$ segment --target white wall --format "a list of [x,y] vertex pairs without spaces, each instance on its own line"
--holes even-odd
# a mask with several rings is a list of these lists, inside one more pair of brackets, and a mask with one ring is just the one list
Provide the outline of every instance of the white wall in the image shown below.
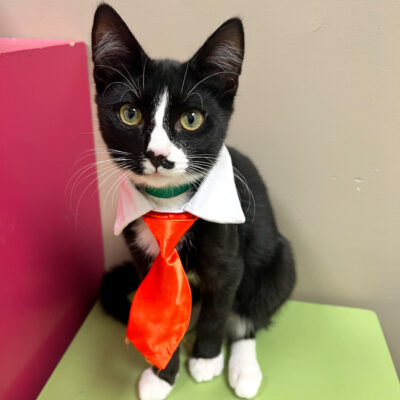
[[[400,321],[398,309],[400,298],[400,189],[399,185],[400,123],[400,4],[398,0],[378,1],[360,0],[344,1],[314,0],[249,1],[188,1],[172,0],[139,2],[118,0],[109,2],[120,12],[150,55],[183,59],[189,57],[209,34],[228,17],[239,14],[244,19],[247,43],[245,62],[237,103],[237,109],[230,128],[230,142],[251,155],[268,183],[281,230],[292,240],[297,257],[299,281],[294,296],[299,299],[369,308],[377,312],[398,368],[400,364]],[[93,14],[97,1],[2,0],[0,4],[0,36],[82,40],[88,43]],[[110,202],[102,210],[107,266],[126,258],[127,253],[122,243],[112,237],[113,207]],[[101,192],[103,201],[109,187],[106,182]],[[99,147],[101,142],[96,132]]]

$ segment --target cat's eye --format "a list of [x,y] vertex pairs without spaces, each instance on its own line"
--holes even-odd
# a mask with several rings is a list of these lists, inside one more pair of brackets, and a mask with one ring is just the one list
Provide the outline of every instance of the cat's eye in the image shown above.
[[119,112],[120,118],[122,122],[128,125],[137,125],[141,122],[142,118],[142,115],[139,109],[134,107],[130,104],[125,104],[123,105],[122,105]]
[[192,109],[194,110],[185,111],[185,112],[181,114],[179,121],[181,126],[186,130],[193,131],[198,129],[202,126],[204,119],[203,114],[198,110]]

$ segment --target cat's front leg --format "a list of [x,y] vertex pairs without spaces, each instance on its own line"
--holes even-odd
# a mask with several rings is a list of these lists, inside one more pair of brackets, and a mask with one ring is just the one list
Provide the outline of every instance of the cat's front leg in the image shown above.
[[164,370],[159,370],[155,367],[150,367],[143,372],[139,381],[139,396],[141,400],[163,400],[169,395],[175,383],[178,374],[179,366],[179,347],[173,355],[167,366]]
[[[232,305],[242,271],[242,266],[240,260],[226,259],[222,265],[219,263],[207,266],[213,269],[213,277],[208,276],[208,279],[204,285],[202,300],[202,306],[196,330],[196,339],[191,357],[188,364],[189,370],[193,378],[198,382],[208,381],[221,374],[224,364],[222,349],[226,324]],[[219,270],[222,274],[215,273]]]

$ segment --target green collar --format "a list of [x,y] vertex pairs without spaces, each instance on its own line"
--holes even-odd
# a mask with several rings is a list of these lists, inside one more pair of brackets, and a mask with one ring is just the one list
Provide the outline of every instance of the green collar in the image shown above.
[[171,187],[158,188],[146,186],[144,189],[146,192],[152,196],[160,198],[169,198],[174,197],[186,192],[187,191],[194,186],[194,185],[190,183],[182,185]]

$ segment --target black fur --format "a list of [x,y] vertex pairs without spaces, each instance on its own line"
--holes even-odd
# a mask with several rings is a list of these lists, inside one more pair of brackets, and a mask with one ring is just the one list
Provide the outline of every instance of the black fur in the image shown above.
[[[111,7],[102,4],[96,12],[93,30],[94,75],[97,89],[98,114],[103,138],[109,148],[131,153],[129,165],[124,166],[139,176],[143,175],[142,161],[154,126],[154,102],[166,86],[170,95],[167,118],[164,126],[174,144],[185,150],[188,155],[208,154],[206,171],[212,166],[212,155],[217,156],[224,141],[233,107],[244,51],[244,36],[241,21],[235,18],[227,21],[212,35],[187,64],[169,60],[154,61],[149,58],[120,18]],[[179,251],[182,262],[186,271],[193,269],[199,277],[200,286],[193,288],[194,295],[199,292],[202,299],[202,307],[196,330],[197,335],[193,351],[193,357],[212,358],[219,354],[225,337],[228,316],[233,312],[250,320],[252,328],[245,337],[254,337],[257,330],[268,325],[273,314],[291,294],[295,281],[294,263],[289,243],[279,232],[276,225],[266,188],[256,168],[250,160],[239,152],[230,148],[233,165],[243,176],[236,176],[236,185],[246,217],[246,223],[239,225],[224,225],[198,220],[190,230],[192,246],[184,244]],[[132,253],[133,263],[117,267],[104,276],[101,292],[102,302],[105,309],[119,320],[127,322],[130,305],[126,295],[137,286],[151,266],[152,260],[146,253],[135,245],[135,222],[124,230],[124,235]],[[181,113],[190,108],[201,109],[205,117],[205,123],[196,133],[184,131],[177,122]],[[118,118],[118,107],[127,102],[137,105],[143,113],[143,121],[137,126],[124,126]],[[228,40],[235,49],[232,65],[227,65],[229,73],[224,72],[220,65],[213,63],[215,52]],[[179,348],[165,370],[161,371],[159,376],[170,383],[174,382],[179,367]],[[99,43],[107,32],[113,32],[112,39],[120,41],[121,46],[110,47],[109,51],[98,54]],[[124,78],[130,77],[141,86],[145,79],[140,96],[128,91]],[[196,84],[195,95],[187,95]]]

